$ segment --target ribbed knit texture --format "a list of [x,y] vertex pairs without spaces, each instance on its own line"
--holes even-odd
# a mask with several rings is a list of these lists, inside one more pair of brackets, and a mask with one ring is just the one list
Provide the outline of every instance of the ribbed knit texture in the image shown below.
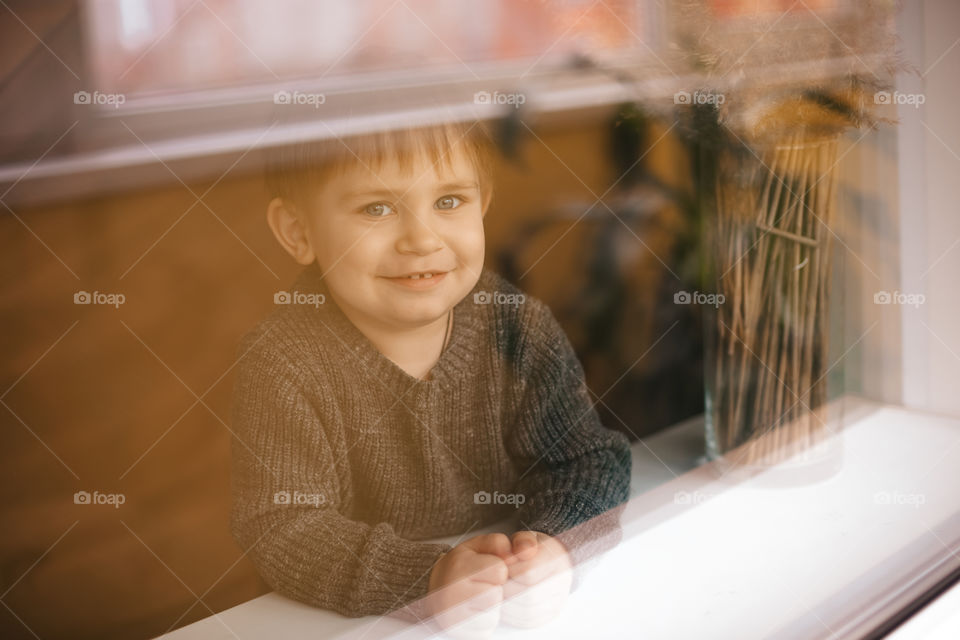
[[[515,514],[518,527],[560,536],[576,564],[620,539],[615,508],[628,498],[631,459],[626,437],[601,426],[584,383],[582,369],[564,333],[546,306],[529,296],[521,304],[475,301],[475,293],[520,294],[514,286],[485,270],[474,290],[455,306],[451,339],[426,381],[412,377],[376,349],[332,301],[316,264],[304,269],[290,291],[326,295],[323,305],[282,304],[245,336],[240,344],[233,404],[233,534],[272,589],[294,599],[351,616],[388,613],[426,595],[431,567],[449,546],[420,540],[469,533]],[[477,503],[476,492],[523,497],[523,505]]]

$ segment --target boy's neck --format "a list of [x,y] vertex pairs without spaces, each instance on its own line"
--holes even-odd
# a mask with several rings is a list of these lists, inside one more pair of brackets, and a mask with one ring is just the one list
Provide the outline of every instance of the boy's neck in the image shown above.
[[338,303],[341,309],[350,321],[381,353],[414,378],[425,379],[439,358],[448,334],[448,326],[452,319],[452,309],[435,320],[425,325],[408,328],[389,327],[374,321],[369,321],[349,308]]

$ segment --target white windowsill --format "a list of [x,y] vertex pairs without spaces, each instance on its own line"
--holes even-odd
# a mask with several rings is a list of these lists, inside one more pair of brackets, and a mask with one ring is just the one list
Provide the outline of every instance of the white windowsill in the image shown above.
[[[540,638],[661,637],[859,637],[911,600],[934,575],[958,560],[947,550],[960,544],[960,446],[960,419],[936,416],[844,397],[844,429],[829,441],[843,461],[835,475],[815,482],[784,485],[777,467],[749,477],[734,473],[721,478],[718,463],[700,464],[702,418],[688,420],[633,446],[632,498],[622,518],[624,540],[600,560],[571,598],[562,616],[544,628],[526,631],[499,629],[495,637]],[[334,637],[369,632],[366,637],[422,636],[424,631],[389,618],[350,619],[270,593],[173,632],[167,638],[263,638]],[[923,504],[898,503],[898,496],[923,495]],[[889,504],[878,503],[878,491],[892,497]]]

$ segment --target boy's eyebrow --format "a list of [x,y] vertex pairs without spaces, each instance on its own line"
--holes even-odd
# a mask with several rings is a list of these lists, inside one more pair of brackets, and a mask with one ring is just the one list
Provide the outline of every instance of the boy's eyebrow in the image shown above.
[[474,181],[467,181],[463,182],[450,182],[437,186],[437,191],[451,191],[462,190],[479,189],[478,183]]
[[365,197],[396,197],[403,191],[396,191],[389,189],[360,189],[349,192],[343,194],[341,199],[344,200]]
[[[397,197],[405,192],[401,189],[395,190],[383,188],[384,189],[360,189],[343,194],[342,199],[344,200],[365,197]],[[479,189],[479,184],[475,181],[464,181],[462,182],[447,182],[436,187],[436,191],[458,191],[474,189]]]

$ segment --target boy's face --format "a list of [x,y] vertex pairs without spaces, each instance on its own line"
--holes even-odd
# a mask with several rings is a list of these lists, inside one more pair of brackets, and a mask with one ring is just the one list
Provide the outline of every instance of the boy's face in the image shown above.
[[[477,171],[467,155],[456,147],[449,152],[449,167],[433,163],[428,154],[419,154],[411,166],[401,166],[396,159],[388,159],[376,171],[357,161],[339,176],[330,177],[320,190],[306,214],[306,236],[335,301],[352,317],[387,328],[410,328],[436,321],[470,292],[478,280],[484,261],[483,205]],[[411,274],[432,273],[432,277],[409,278]]]

